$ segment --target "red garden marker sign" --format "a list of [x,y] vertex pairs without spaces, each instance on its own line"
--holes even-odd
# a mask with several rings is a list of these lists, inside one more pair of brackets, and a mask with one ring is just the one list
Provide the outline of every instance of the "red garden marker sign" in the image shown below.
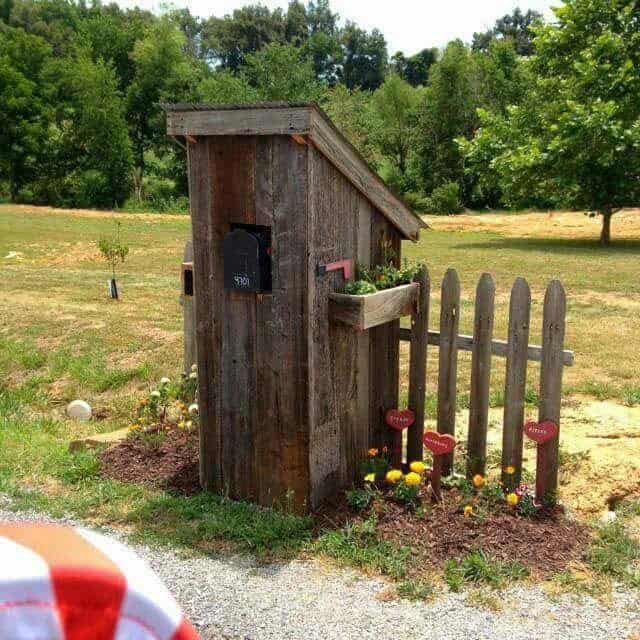
[[539,423],[534,421],[529,421],[524,426],[524,432],[527,436],[529,438],[534,441],[539,445],[551,440],[557,436],[558,432],[558,425],[550,421],[544,421]]
[[392,462],[395,467],[402,465],[402,431],[412,425],[415,421],[415,414],[409,409],[402,410],[396,409],[390,409],[385,412],[385,422],[393,431],[393,445]]
[[442,456],[452,452],[456,445],[455,438],[449,434],[442,434],[433,431],[429,431],[424,433],[423,440],[425,447],[431,451],[433,455],[433,468],[431,476],[431,485],[434,497],[439,501],[441,496],[441,491],[440,487],[441,483],[442,460]]
[[415,414],[409,409],[402,410],[394,409],[389,409],[385,414],[385,421],[388,426],[399,432],[411,426],[415,421]]

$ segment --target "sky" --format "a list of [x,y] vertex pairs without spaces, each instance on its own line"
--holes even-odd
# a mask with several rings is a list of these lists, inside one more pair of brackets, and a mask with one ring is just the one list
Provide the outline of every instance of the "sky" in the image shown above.
[[[368,30],[379,28],[386,38],[390,55],[400,50],[409,56],[426,47],[442,46],[452,39],[461,38],[466,41],[471,41],[474,32],[486,30],[494,25],[495,20],[518,6],[524,11],[531,9],[541,11],[548,20],[553,17],[550,7],[560,4],[559,0],[364,0],[331,0],[332,10],[340,15],[343,21],[349,19]],[[172,5],[179,8],[188,7],[193,14],[203,17],[222,16],[246,4],[257,3],[263,4],[273,9],[279,7],[286,9],[289,0],[173,0]],[[117,0],[122,7],[139,7],[157,11],[166,3],[161,0]]]

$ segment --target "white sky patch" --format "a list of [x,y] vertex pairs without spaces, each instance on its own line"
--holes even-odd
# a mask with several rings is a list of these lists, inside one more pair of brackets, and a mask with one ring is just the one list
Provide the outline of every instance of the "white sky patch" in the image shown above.
[[[348,19],[368,30],[379,28],[386,37],[390,56],[399,50],[411,55],[422,49],[435,46],[440,47],[452,39],[459,38],[470,42],[474,32],[484,31],[493,26],[496,20],[519,6],[524,11],[532,9],[542,12],[548,20],[554,18],[550,7],[561,5],[561,0],[445,0],[395,0],[389,3],[378,0],[332,0],[331,5],[333,11],[339,14],[343,22]],[[222,16],[247,4],[260,3],[273,9],[279,7],[286,10],[289,0],[174,0],[173,5],[179,8],[188,7],[193,14],[203,17]],[[122,7],[138,7],[159,12],[166,3],[162,0],[117,0]]]

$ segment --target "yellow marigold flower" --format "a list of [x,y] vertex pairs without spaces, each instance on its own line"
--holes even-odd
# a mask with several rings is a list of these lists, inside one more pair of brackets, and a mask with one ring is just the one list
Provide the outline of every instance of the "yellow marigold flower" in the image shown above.
[[375,482],[376,477],[375,473],[370,473],[364,476],[364,478],[365,482],[369,482],[371,483]]
[[485,484],[485,477],[480,474],[476,474],[473,478],[473,483],[474,487],[478,489],[482,488]]
[[401,480],[403,476],[402,471],[397,469],[393,469],[388,471],[385,477],[386,481],[391,484],[396,484]]
[[510,465],[504,468],[504,470],[505,474],[509,475],[513,475],[514,474],[516,470],[514,466],[512,465]]
[[371,448],[370,450],[369,448],[368,454],[370,457],[374,457],[378,455],[379,451],[377,448]]
[[423,462],[419,461],[415,461],[410,464],[410,467],[411,471],[420,474],[424,474],[426,470],[426,466]]
[[471,516],[473,512],[473,506],[469,505],[466,505],[464,508],[464,517],[466,518]]
[[516,493],[509,493],[506,497],[506,499],[507,503],[511,506],[516,506],[518,503],[519,499]]
[[422,478],[420,474],[412,471],[406,475],[405,479],[405,483],[410,486],[417,486],[421,484]]

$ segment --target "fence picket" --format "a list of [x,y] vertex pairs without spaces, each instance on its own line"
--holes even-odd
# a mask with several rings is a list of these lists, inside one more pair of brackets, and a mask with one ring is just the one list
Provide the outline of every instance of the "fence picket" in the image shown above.
[[[539,422],[550,420],[560,426],[560,413],[563,369],[562,354],[564,345],[566,310],[566,296],[562,284],[557,280],[553,280],[546,289],[543,314],[542,355],[540,378]],[[556,437],[538,446],[536,482],[536,498],[547,503],[555,503],[557,494],[558,472],[559,428]]]
[[426,380],[426,367],[428,336],[428,329],[430,298],[430,278],[427,266],[422,265],[415,280],[420,284],[420,294],[417,304],[417,308],[412,317],[410,355],[410,371],[408,405],[415,415],[414,425],[409,429],[407,444],[407,461],[423,460],[423,443],[425,408]]
[[[438,388],[437,427],[440,433],[447,433],[455,436],[457,356],[458,350],[457,343],[460,309],[460,286],[458,274],[454,269],[450,268],[446,273],[442,283],[441,293],[440,336]],[[443,456],[442,474],[447,475],[451,473],[453,462],[453,453]]]
[[[529,285],[524,278],[517,278],[512,288],[509,311],[509,327],[505,382],[502,457],[502,482],[509,491],[520,485],[522,468],[524,408],[525,402],[531,298]],[[510,467],[514,468],[514,473],[506,472]]]
[[467,476],[472,477],[476,474],[484,475],[486,464],[486,451],[489,408],[492,344],[494,320],[495,284],[490,274],[484,273],[479,280],[476,291],[474,327],[474,339],[472,357],[469,421],[467,456]]

